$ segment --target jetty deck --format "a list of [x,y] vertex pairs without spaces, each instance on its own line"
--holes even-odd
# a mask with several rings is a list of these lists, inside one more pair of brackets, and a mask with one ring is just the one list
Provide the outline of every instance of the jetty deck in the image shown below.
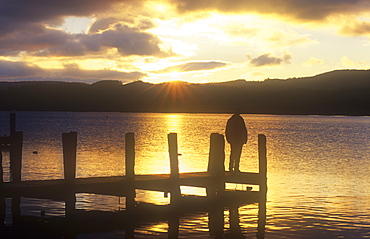
[[[161,191],[167,196],[169,192],[172,199],[181,197],[181,186],[205,187],[208,195],[223,194],[226,183],[232,183],[252,185],[258,185],[260,194],[266,195],[267,189],[267,170],[266,147],[266,135],[258,134],[259,173],[243,172],[231,172],[225,171],[225,140],[223,135],[216,133],[212,133],[210,139],[210,147],[207,172],[197,172],[179,173],[179,167],[177,133],[172,133],[168,134],[168,148],[170,163],[170,174],[135,175],[135,141],[134,132],[125,133],[125,166],[125,176],[96,177],[86,178],[76,178],[77,132],[62,133],[64,179],[46,180],[21,181],[22,161],[23,132],[16,130],[16,117],[15,113],[10,113],[10,136],[1,138],[1,143],[9,146],[10,158],[10,182],[3,182],[3,174],[2,163],[0,163],[0,194],[4,197],[34,197],[56,199],[64,199],[66,194],[87,193],[113,195],[131,198],[135,196],[135,189],[157,191]],[[2,162],[2,155],[0,150],[0,162]]]
[[[10,197],[14,196],[61,200],[65,200],[66,191],[74,193],[85,193],[109,195],[125,197],[129,194],[133,187],[137,189],[154,191],[169,192],[173,189],[173,180],[170,174],[153,174],[151,175],[135,175],[133,180],[125,176],[94,177],[86,178],[75,178],[73,185],[66,183],[66,179],[44,180],[38,180],[14,182],[4,182],[2,191],[5,197]],[[214,175],[208,172],[190,172],[179,174],[179,178],[177,183],[181,186],[187,186],[209,188],[214,187]],[[227,183],[232,183],[252,185],[260,185],[263,181],[263,177],[258,173],[252,173],[242,172],[238,173],[228,172],[218,178]]]

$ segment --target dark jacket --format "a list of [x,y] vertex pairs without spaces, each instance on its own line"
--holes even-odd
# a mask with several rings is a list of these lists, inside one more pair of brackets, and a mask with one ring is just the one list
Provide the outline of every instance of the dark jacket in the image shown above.
[[247,129],[244,120],[240,115],[236,114],[235,114],[227,121],[226,130],[226,137],[227,141],[231,144],[245,144],[247,141]]

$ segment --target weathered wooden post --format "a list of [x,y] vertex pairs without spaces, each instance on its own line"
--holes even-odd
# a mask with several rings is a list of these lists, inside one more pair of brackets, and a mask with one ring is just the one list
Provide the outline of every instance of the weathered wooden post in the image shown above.
[[12,197],[12,202],[11,206],[12,216],[13,225],[18,225],[20,222],[21,213],[21,209],[20,204],[21,206],[21,201],[20,196],[16,195],[15,195],[13,196]]
[[260,190],[266,201],[267,185],[267,157],[266,140],[266,136],[262,134],[259,134],[258,137],[258,145],[259,165],[259,175],[261,180],[260,185]]
[[69,184],[73,184],[76,176],[76,163],[77,143],[77,132],[71,132],[67,133],[63,133],[62,135],[63,151],[64,174],[65,182]]
[[2,156],[1,147],[0,150],[0,227],[1,229],[4,225],[5,227],[6,210],[6,206],[4,194],[3,189],[3,171],[2,160]]
[[23,137],[23,132],[19,131],[15,131],[11,133],[10,142],[10,161],[11,181],[14,182],[20,182],[21,180],[22,157]]
[[168,239],[178,239],[179,237],[179,232],[180,222],[179,215],[178,215],[174,212],[172,212],[169,218],[168,225]]
[[224,205],[219,201],[214,203],[213,203],[212,207],[210,207],[208,214],[208,224],[210,235],[214,236],[214,238],[224,238],[224,222],[225,224],[224,217]]
[[[10,170],[10,182],[21,182],[22,155],[23,139],[23,132],[19,131],[16,131],[16,113],[10,113]],[[20,207],[21,201],[20,197],[15,194],[12,198],[12,204],[11,208],[12,212],[13,224],[16,225],[19,223],[20,219],[21,211]]]
[[135,163],[135,144],[134,133],[132,132],[125,134],[125,166],[126,178],[129,180],[134,180],[135,174],[135,169],[134,171]]
[[170,174],[171,194],[171,199],[170,197],[171,205],[174,200],[175,200],[181,197],[181,194],[179,182],[179,169],[178,154],[177,133],[170,133],[171,134],[168,134],[169,157],[170,155]]
[[128,191],[126,198],[126,210],[130,210],[134,208],[135,204],[135,173],[134,166],[135,168],[135,141],[134,134],[135,133],[131,132],[125,134],[125,172],[126,178],[128,182],[129,187],[127,191]]
[[3,164],[2,164],[3,162],[1,148],[0,149],[0,192],[2,192],[3,186],[3,181],[4,183],[3,178]]
[[261,199],[258,204],[258,218],[257,235],[257,239],[263,239],[265,238],[265,234],[266,216],[266,201],[265,199]]
[[266,140],[266,136],[262,134],[258,134],[258,143],[259,165],[259,173],[261,181],[260,184],[260,191],[261,195],[259,203],[258,214],[258,218],[257,239],[261,239],[265,238],[265,234],[266,214],[266,210],[267,188],[267,155]]
[[221,194],[225,189],[225,185],[224,178],[225,168],[224,164],[225,160],[225,143],[224,136],[220,134],[216,133],[212,133],[210,137],[210,150],[208,163],[208,167],[207,171],[211,174],[212,178],[212,187],[207,187],[207,195],[212,196],[210,195]]

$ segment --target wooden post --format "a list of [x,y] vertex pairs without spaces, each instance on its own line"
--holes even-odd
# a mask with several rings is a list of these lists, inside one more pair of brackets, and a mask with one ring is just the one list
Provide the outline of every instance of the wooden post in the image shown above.
[[257,239],[263,239],[265,238],[265,234],[266,216],[266,201],[267,200],[263,199],[259,201],[258,206],[258,218],[257,235]]
[[73,184],[76,176],[76,163],[77,143],[77,132],[71,132],[67,133],[62,133],[63,153],[64,172],[64,176],[66,183],[70,183]]
[[208,165],[208,172],[213,175],[216,176],[224,175],[225,169],[224,163],[225,161],[225,143],[224,136],[220,134],[216,133],[212,133],[210,137],[210,149]]
[[169,134],[168,135],[168,144],[169,148],[170,164],[170,170],[171,177],[178,178],[179,176],[178,157],[178,150],[177,137],[177,133],[171,133]]
[[266,140],[266,136],[262,134],[259,134],[258,137],[258,144],[259,164],[259,173],[261,181],[260,187],[260,191],[264,196],[266,201],[267,185],[267,159]]
[[23,137],[23,132],[20,131],[16,131],[12,133],[10,141],[10,161],[11,181],[14,182],[20,182],[21,180],[22,157]]
[[178,239],[179,235],[179,231],[180,223],[179,215],[178,215],[174,212],[172,212],[169,218],[168,225],[168,239]]
[[76,224],[76,196],[74,191],[70,188],[67,188],[65,192],[65,215],[66,223],[64,224],[65,230],[63,231],[64,237],[65,238],[76,238],[76,226],[77,228]]
[[12,206],[11,204],[12,217],[13,225],[19,225],[20,221],[21,213],[21,209],[20,204],[21,206],[21,201],[20,196],[16,195],[13,195],[12,198]]
[[266,136],[262,134],[258,134],[258,142],[259,164],[259,172],[261,181],[260,186],[260,191],[261,195],[259,203],[258,214],[258,218],[257,239],[261,239],[265,238],[265,234],[266,214],[266,210],[267,188],[267,155],[266,140]]
[[5,198],[3,192],[3,171],[2,160],[2,156],[1,147],[0,150],[0,231],[5,225],[6,211],[6,207]]
[[0,147],[0,192],[2,191],[3,187],[3,181],[4,183],[3,176],[3,165],[2,152]]
[[125,173],[128,183],[129,181],[129,186],[126,198],[126,210],[131,212],[134,208],[136,203],[135,200],[136,195],[135,192],[135,173],[134,169],[135,165],[135,143],[134,134],[135,133],[131,132],[125,134]]
[[67,219],[73,219],[75,215],[76,211],[75,207],[76,201],[76,196],[74,191],[66,189],[65,202],[65,215]]
[[207,188],[207,196],[215,196],[222,193],[225,189],[225,185],[224,178],[225,168],[224,164],[225,160],[225,143],[224,136],[220,134],[216,133],[212,133],[210,137],[210,150],[208,163],[208,167],[207,171],[212,175],[212,186]]
[[6,206],[5,197],[1,191],[0,196],[0,232],[6,225],[5,226],[6,213]]
[[171,189],[171,196],[170,200],[172,205],[173,200],[175,200],[181,196],[181,194],[179,182],[179,176],[178,155],[177,134],[175,133],[170,133],[171,134],[168,134],[169,157],[170,155],[170,167],[171,173],[170,171]]
[[135,163],[135,144],[134,133],[130,132],[125,134],[125,170],[127,179],[133,180],[135,176],[135,169],[134,171]]
[[225,224],[224,217],[224,207],[221,202],[222,201],[216,201],[210,208],[208,214],[208,223],[209,231],[210,235],[214,238],[225,238],[224,235],[224,222]]

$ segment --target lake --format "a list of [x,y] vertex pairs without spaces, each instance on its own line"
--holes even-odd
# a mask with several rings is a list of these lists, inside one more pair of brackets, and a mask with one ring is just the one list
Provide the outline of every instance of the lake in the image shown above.
[[[370,238],[370,117],[330,116],[300,116],[256,115],[242,114],[248,129],[248,141],[243,150],[240,169],[247,172],[258,172],[257,134],[265,134],[267,138],[268,184],[265,238]],[[210,136],[211,132],[224,134],[227,119],[232,115],[226,114],[185,114],[139,113],[41,112],[17,112],[17,130],[24,132],[22,180],[47,179],[63,179],[62,149],[61,133],[73,131],[78,131],[77,168],[77,177],[124,175],[124,135],[128,132],[134,132],[136,144],[136,160],[135,173],[142,174],[170,173],[168,150],[167,134],[173,132],[178,133],[179,163],[180,172],[207,171]],[[179,238],[214,238],[209,231],[207,214],[202,212],[180,217]],[[41,210],[45,211],[47,217],[64,216],[64,202],[37,199],[21,198],[22,215],[39,215]],[[78,194],[76,208],[88,210],[116,211],[123,207],[121,199],[111,196]],[[258,215],[258,204],[249,204],[238,208],[241,238],[256,238]],[[168,224],[164,222],[140,227],[135,229],[135,238],[168,238]],[[170,200],[159,193],[149,192],[138,192],[137,200],[147,201],[159,204],[166,204]],[[79,234],[75,238],[124,238],[125,232],[121,230],[116,230],[97,234]],[[0,112],[0,135],[9,134],[9,112]],[[9,152],[3,152],[4,160],[4,180],[9,180]],[[229,210],[225,208],[225,238],[232,238],[228,233],[230,229]],[[205,190],[184,187],[181,192],[192,194],[203,195]],[[226,166],[228,161],[230,147],[226,143]],[[12,224],[11,214],[5,218],[8,225]]]

